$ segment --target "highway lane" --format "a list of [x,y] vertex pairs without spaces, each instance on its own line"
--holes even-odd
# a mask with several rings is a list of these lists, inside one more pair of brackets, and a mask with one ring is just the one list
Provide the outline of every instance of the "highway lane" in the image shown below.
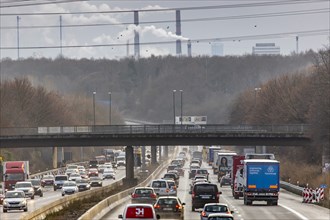
[[[31,212],[56,200],[62,198],[61,192],[60,188],[56,191],[53,190],[53,187],[45,187],[44,190],[44,195],[43,197],[35,196],[34,200],[28,199],[28,212]],[[22,211],[8,211],[7,213],[3,213],[2,208],[2,206],[0,206],[1,209],[0,214],[0,219],[3,220],[17,220],[21,218],[25,213]],[[126,176],[125,168],[123,167],[119,167],[116,171],[116,180],[104,180],[103,182],[103,186],[109,185],[110,184]],[[91,191],[92,189],[98,187],[92,187]]]
[[[301,201],[302,197],[283,190],[280,191],[279,206],[267,206],[265,202],[254,202],[252,206],[247,206],[243,204],[243,198],[236,200],[231,196],[231,190],[230,186],[220,187],[219,188],[222,193],[220,197],[220,202],[229,204],[230,209],[234,211],[234,218],[238,220],[258,219],[262,220],[266,219],[293,220],[298,219],[296,220],[319,219],[330,220],[330,210],[313,204],[303,204]],[[185,208],[185,220],[193,220],[200,219],[200,214],[198,209],[194,212],[191,211],[191,196],[188,192],[190,187],[191,180],[188,179],[188,162],[185,166],[186,170],[185,177],[181,177],[178,190],[178,196],[181,200],[181,201],[186,203]],[[102,219],[105,220],[111,220],[118,219],[118,215],[122,213],[126,204],[131,203],[130,199],[124,203],[107,213]],[[211,182],[217,183],[217,177],[211,173],[211,168],[207,165],[203,164],[203,167],[209,168],[210,178]],[[166,172],[164,171],[161,176]]]

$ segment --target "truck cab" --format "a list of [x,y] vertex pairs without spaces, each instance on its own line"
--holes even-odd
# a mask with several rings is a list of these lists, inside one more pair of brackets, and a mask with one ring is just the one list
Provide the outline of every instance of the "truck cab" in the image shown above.
[[16,183],[19,182],[24,181],[29,178],[29,165],[28,161],[6,161],[8,162],[4,162],[4,181],[5,189],[8,190],[13,190],[15,186]]

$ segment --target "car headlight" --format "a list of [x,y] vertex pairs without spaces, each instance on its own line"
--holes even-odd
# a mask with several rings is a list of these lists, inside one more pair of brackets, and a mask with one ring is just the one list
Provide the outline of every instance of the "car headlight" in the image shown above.
[[20,202],[22,205],[26,205],[27,201],[26,203],[26,200],[24,200]]
[[8,205],[8,203],[5,199],[3,202],[3,205]]
[[31,188],[30,190],[29,188],[29,192],[33,192],[35,190]]

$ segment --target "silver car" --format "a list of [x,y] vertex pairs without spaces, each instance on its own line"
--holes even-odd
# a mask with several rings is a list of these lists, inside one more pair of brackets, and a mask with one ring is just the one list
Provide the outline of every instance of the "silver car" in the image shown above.
[[72,181],[65,181],[62,188],[62,196],[72,194],[77,193],[79,190],[77,186],[76,182]]
[[5,197],[3,201],[3,211],[4,213],[8,211],[9,210],[24,210],[24,212],[26,212],[28,211],[27,200],[24,192],[23,191],[15,190],[13,191],[7,191],[5,195]]
[[34,188],[31,182],[17,182],[15,185],[15,190],[22,191],[23,191],[26,197],[31,197],[29,198],[34,199],[34,195],[35,193]]

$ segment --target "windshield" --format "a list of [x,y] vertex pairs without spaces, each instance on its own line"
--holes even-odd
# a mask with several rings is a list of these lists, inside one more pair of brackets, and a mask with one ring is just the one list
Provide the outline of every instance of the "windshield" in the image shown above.
[[206,206],[205,209],[206,212],[227,212],[228,210],[226,206],[216,205],[208,205],[210,206]]
[[29,180],[32,184],[33,186],[37,186],[40,185],[40,180],[38,179],[33,179]]
[[67,176],[56,176],[55,179],[56,181],[67,180],[68,179]]
[[15,188],[21,188],[32,187],[32,184],[30,183],[16,183],[15,186]]
[[7,192],[5,195],[6,198],[24,198],[25,196],[24,192],[14,191],[16,192]]
[[6,180],[9,181],[17,181],[21,180],[20,181],[24,180],[24,174],[22,173],[10,173],[6,175]]
[[88,180],[82,179],[78,179],[77,178],[76,183],[88,183]]
[[65,186],[76,186],[76,183],[74,182],[66,182],[62,185]]

